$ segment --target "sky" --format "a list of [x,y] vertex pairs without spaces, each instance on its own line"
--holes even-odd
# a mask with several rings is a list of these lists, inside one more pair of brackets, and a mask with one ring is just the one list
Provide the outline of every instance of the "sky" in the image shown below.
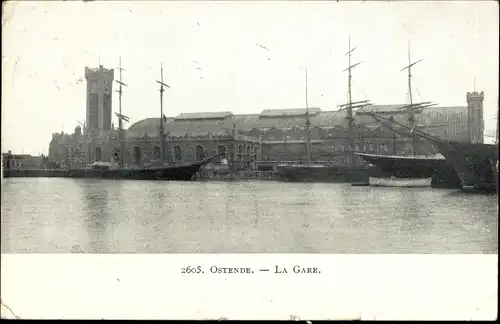
[[[494,1],[325,2],[261,1],[192,2],[182,1],[118,1],[104,2],[10,1],[4,4],[2,25],[2,151],[32,154],[47,153],[53,132],[72,133],[78,121],[85,122],[85,93],[84,68],[102,65],[107,68],[117,68],[120,56],[124,68],[123,81],[127,84],[122,99],[123,113],[131,118],[128,126],[142,119],[160,116],[159,86],[154,82],[160,78],[160,64],[164,64],[164,82],[172,87],[164,95],[164,112],[168,117],[187,112],[231,111],[235,113],[258,113],[265,109],[304,108],[306,104],[304,66],[308,69],[308,106],[334,111],[347,100],[347,73],[342,71],[348,66],[349,37],[353,48],[352,63],[363,62],[353,70],[353,101],[368,100],[374,104],[398,104],[408,102],[407,72],[401,71],[408,63],[408,48],[410,43],[412,61],[423,60],[412,69],[413,102],[431,101],[441,106],[465,106],[467,91],[484,91],[485,134],[495,136],[498,108],[498,66],[499,30],[498,3]],[[113,93],[113,112],[118,111],[118,95]]]

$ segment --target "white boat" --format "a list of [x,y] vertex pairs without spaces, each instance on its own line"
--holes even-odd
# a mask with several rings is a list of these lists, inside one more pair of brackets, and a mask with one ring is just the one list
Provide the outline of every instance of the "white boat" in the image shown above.
[[116,170],[120,168],[119,164],[115,162],[111,162],[95,161],[95,162],[86,166],[86,168],[91,169],[105,169]]
[[369,182],[370,186],[387,187],[431,187],[432,178],[398,178],[394,177],[388,178],[381,178],[369,177]]

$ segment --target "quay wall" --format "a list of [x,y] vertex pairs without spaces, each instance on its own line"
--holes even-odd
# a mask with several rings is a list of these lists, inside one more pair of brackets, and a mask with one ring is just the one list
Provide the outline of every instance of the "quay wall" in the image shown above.
[[226,181],[241,180],[278,181],[282,180],[280,174],[276,172],[272,171],[238,171],[234,172],[233,178],[230,173],[224,173],[204,171],[202,172],[198,172],[196,176],[196,180],[203,181]]
[[2,170],[2,177],[5,178],[15,177],[20,178],[45,177],[68,177],[68,171],[59,169],[15,169],[13,170]]
[[[69,177],[68,170],[54,169],[16,169],[14,170],[3,170],[2,174],[3,178],[32,178],[36,177],[41,178],[48,178],[55,177],[62,178]],[[236,171],[234,174],[234,179],[243,180],[280,180],[280,177],[278,173],[271,171]],[[204,172],[198,172],[196,176],[196,180],[210,180],[229,181],[233,180],[229,173],[225,174],[216,172],[202,171]]]

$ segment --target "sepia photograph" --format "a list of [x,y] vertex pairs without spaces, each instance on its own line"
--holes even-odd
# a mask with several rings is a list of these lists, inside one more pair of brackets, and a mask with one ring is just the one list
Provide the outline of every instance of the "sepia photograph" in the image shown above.
[[[121,1],[7,1],[2,4],[2,111],[1,252],[3,256],[55,254],[59,255],[176,254],[268,254],[349,255],[468,254],[494,256],[498,255],[498,158],[499,18],[497,1]],[[202,266],[183,264],[211,274],[260,273],[319,275],[326,270],[314,264],[286,266],[273,261],[266,267],[242,266],[225,268],[215,263]]]

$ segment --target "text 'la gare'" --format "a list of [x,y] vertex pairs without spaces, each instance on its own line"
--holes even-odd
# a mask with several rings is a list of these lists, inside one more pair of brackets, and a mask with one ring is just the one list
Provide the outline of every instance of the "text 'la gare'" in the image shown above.
[[[318,274],[322,272],[316,267],[302,267],[298,265],[296,265],[291,268],[291,272],[298,274]],[[278,274],[286,274],[289,272],[287,268],[276,265],[275,268],[275,273]]]

